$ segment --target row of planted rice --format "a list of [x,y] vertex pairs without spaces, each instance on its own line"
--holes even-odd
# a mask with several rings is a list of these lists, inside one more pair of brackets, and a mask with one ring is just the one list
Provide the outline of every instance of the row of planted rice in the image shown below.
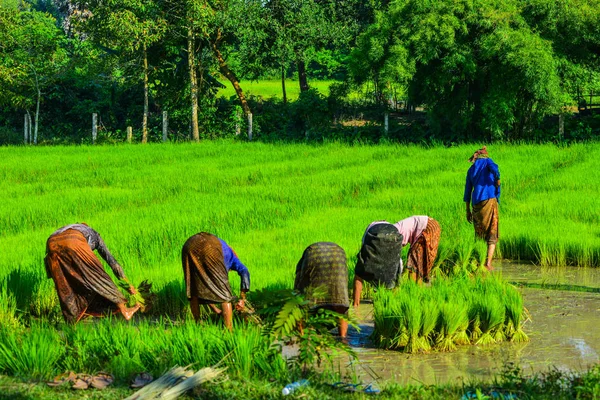
[[523,330],[524,314],[523,299],[518,290],[512,285],[492,276],[478,277],[465,277],[450,279],[436,279],[430,286],[418,285],[410,281],[405,281],[396,291],[378,290],[374,298],[374,314],[375,328],[372,339],[381,347],[401,350],[409,353],[424,352],[433,350],[444,351],[455,351],[458,345],[487,345],[505,341],[520,342],[527,341],[528,337]]

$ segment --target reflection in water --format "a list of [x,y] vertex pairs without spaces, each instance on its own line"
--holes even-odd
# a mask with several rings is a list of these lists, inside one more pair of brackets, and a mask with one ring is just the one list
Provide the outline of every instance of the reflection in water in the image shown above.
[[[531,342],[518,344],[506,343],[486,347],[474,346],[460,346],[456,352],[448,353],[410,354],[373,348],[368,336],[373,332],[372,304],[361,305],[359,312],[362,321],[359,333],[351,329],[349,333],[349,342],[356,350],[359,359],[352,366],[357,375],[368,381],[381,378],[402,383],[418,383],[429,384],[489,379],[500,372],[505,364],[511,362],[520,366],[525,373],[545,371],[552,367],[564,370],[582,370],[600,361],[600,333],[598,329],[600,318],[600,294],[523,288],[524,304],[531,317],[524,325]],[[600,287],[600,271],[573,272],[563,267],[567,271],[547,273],[562,284],[590,285],[590,287]],[[525,281],[543,279],[546,272],[535,266],[509,266],[505,263],[500,270],[505,279]]]
[[497,273],[501,275],[505,280],[513,282],[533,283],[553,285],[568,285],[581,286],[589,288],[600,288],[600,268],[564,267],[544,267],[540,266],[519,264],[505,262],[496,264]]

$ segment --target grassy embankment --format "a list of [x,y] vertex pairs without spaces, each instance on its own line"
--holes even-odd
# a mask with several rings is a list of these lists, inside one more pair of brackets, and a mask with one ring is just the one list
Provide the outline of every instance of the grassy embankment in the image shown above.
[[[519,370],[508,367],[498,378],[491,382],[472,382],[425,386],[421,385],[402,386],[391,384],[384,386],[380,395],[375,397],[382,399],[411,399],[432,400],[463,399],[466,394],[470,398],[484,399],[497,398],[507,398],[557,400],[569,400],[573,399],[588,400],[600,398],[600,366],[596,366],[581,374],[577,374],[556,370],[528,377],[523,376]],[[94,391],[83,394],[64,388],[48,388],[45,384],[24,382],[17,379],[0,376],[0,399],[27,399],[46,400],[82,398],[113,400],[122,399],[132,394],[132,390],[124,386],[111,387],[102,391]],[[230,380],[220,384],[210,384],[195,391],[184,398],[219,399],[281,399],[281,383],[262,380]],[[302,388],[288,397],[294,399],[306,398],[315,399],[372,399],[372,395],[335,390],[326,385],[322,379],[315,377],[309,386]]]
[[[94,330],[84,326],[71,330],[62,326],[60,335],[42,321],[61,320],[52,281],[46,279],[43,263],[45,240],[56,227],[83,220],[99,231],[133,283],[149,278],[160,297],[154,313],[176,318],[187,314],[180,260],[181,247],[188,237],[201,230],[211,231],[229,242],[252,272],[252,289],[292,286],[295,265],[305,247],[316,241],[335,241],[347,251],[352,269],[362,233],[370,221],[383,218],[393,221],[415,214],[427,214],[439,220],[443,229],[438,262],[447,270],[469,264],[473,257],[482,258],[481,245],[474,245],[472,227],[464,221],[463,182],[473,146],[427,149],[414,146],[276,145],[222,142],[208,142],[200,144],[99,147],[1,148],[3,201],[0,207],[0,285],[3,299],[0,313],[4,324],[15,323],[14,316],[31,316],[43,322],[40,328],[34,323],[27,334],[11,345],[8,334],[3,346],[18,350],[26,375],[46,376],[70,368],[92,370],[105,367],[124,379],[135,368],[158,371],[174,360],[195,358],[193,348],[181,346],[182,353],[161,364],[161,357],[147,357],[170,347],[179,329],[148,329],[148,335],[158,335],[149,342],[138,332],[147,328],[112,325],[97,341],[110,350],[107,354],[96,351],[77,352],[77,340],[92,347]],[[600,144],[568,147],[499,145],[490,147],[491,155],[501,168],[503,184],[500,255],[547,264],[600,265],[600,239],[597,232],[600,212],[594,205],[600,184],[600,174],[594,165],[600,154]],[[241,364],[231,370],[241,378],[268,379],[284,374],[283,370],[267,371]],[[209,364],[227,352],[237,350],[221,338],[205,359]],[[251,341],[253,335],[244,335],[246,356],[265,344]],[[43,343],[55,349],[42,364],[36,351]],[[119,346],[137,349],[129,358],[119,358]],[[19,366],[3,365],[2,370],[19,376]],[[86,354],[98,353],[99,360],[86,359]],[[231,275],[235,292],[240,282]]]

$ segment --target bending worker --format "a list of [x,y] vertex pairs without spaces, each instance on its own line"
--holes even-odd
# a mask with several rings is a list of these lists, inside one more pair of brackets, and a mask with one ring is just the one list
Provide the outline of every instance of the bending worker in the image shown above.
[[[498,229],[499,213],[500,183],[500,174],[498,166],[489,157],[486,146],[478,150],[471,156],[469,160],[472,164],[467,173],[464,196],[464,200],[466,204],[466,217],[468,222],[474,224],[475,234],[476,237],[487,241],[487,247],[486,268],[491,271],[492,269],[492,260],[499,237]],[[472,202],[472,212],[470,207]]]
[[[349,307],[348,286],[348,271],[345,251],[337,244],[329,242],[318,242],[307,247],[296,267],[294,290],[307,295],[307,300],[312,301],[314,305],[314,310],[325,309],[341,314],[346,314]],[[344,318],[339,319],[339,335],[343,338],[347,337],[348,323]],[[323,297],[311,295],[316,288],[322,288],[325,292]]]
[[[100,316],[107,312],[120,312],[128,321],[140,307],[140,303],[130,309],[126,305],[126,299],[105,271],[100,261],[92,251],[96,250],[109,265],[118,279],[126,279],[122,268],[108,250],[104,242],[98,233],[84,223],[65,226],[52,233],[47,241],[46,254],[44,261],[48,278],[53,278],[64,318],[68,323],[76,323],[85,315]],[[135,294],[135,288],[130,285],[129,292]]]
[[363,236],[361,249],[357,256],[357,262],[355,268],[353,302],[354,308],[359,306],[364,280],[376,286],[381,285],[389,289],[394,288],[402,271],[402,263],[401,256],[402,250],[403,236],[395,226],[386,221],[377,221],[370,224],[367,228]]
[[[246,294],[250,287],[250,275],[248,269],[241,262],[234,251],[225,241],[210,233],[202,232],[189,238],[184,245],[182,251],[182,260],[187,296],[190,302],[190,308],[196,322],[200,320],[200,304],[208,304],[214,312],[223,316],[225,326],[232,331],[232,302],[233,296],[228,277],[228,272],[232,270],[238,273],[241,279],[241,292],[240,299],[236,305],[237,310],[243,310]],[[221,309],[216,308],[215,304],[221,304]]]
[[[434,219],[427,216],[413,216],[391,224],[386,221],[377,221],[370,224],[363,237],[363,243],[355,271],[354,290],[354,306],[359,306],[363,280],[376,284],[382,284],[389,288],[393,288],[399,276],[404,271],[401,256],[402,248],[408,244],[410,248],[408,253],[407,268],[409,276],[417,282],[422,281],[428,282],[437,254],[441,229],[439,223]],[[398,247],[398,239],[402,245]],[[375,278],[375,274],[379,274],[379,278]],[[384,252],[388,256],[383,256]]]

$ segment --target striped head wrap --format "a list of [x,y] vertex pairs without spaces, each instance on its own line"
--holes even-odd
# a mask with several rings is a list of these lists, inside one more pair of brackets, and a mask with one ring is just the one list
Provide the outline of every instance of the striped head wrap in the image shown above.
[[475,152],[469,159],[469,162],[474,162],[476,159],[481,158],[488,158],[489,156],[485,145],[482,148],[476,151]]

